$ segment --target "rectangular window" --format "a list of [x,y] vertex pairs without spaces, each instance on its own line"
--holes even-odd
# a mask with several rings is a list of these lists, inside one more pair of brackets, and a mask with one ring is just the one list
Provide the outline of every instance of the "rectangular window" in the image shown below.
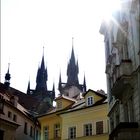
[[9,110],[8,113],[8,118],[12,118],[12,114]]
[[17,117],[14,113],[13,117],[13,121],[15,121],[16,123],[17,119]]
[[33,127],[31,125],[30,130],[30,136],[33,137]]
[[96,122],[96,134],[103,134],[103,121],[98,121],[100,122]]
[[114,122],[112,118],[110,118],[110,126],[111,132],[114,128]]
[[55,124],[54,127],[54,138],[59,138],[60,136],[60,124]]
[[36,139],[34,140],[40,140],[38,139],[39,133],[37,129],[36,132],[36,136],[35,134]]
[[93,105],[93,97],[91,96],[87,98],[87,104],[88,106]]
[[92,134],[92,124],[85,124],[84,127],[84,136],[91,136]]
[[49,127],[47,125],[44,129],[44,140],[49,140]]
[[70,127],[68,131],[69,137],[68,135],[69,139],[75,139],[76,137],[76,127]]
[[24,125],[24,133],[27,134],[27,122],[25,122]]

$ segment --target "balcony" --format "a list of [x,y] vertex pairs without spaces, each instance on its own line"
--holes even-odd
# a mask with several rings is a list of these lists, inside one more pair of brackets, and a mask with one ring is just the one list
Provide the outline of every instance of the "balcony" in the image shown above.
[[118,140],[139,140],[140,136],[140,128],[138,128],[138,123],[136,122],[120,122],[116,127],[110,134],[109,136],[109,140],[115,140],[113,139]]
[[122,60],[122,63],[121,61],[120,65],[115,66],[113,70],[113,74],[112,79],[113,77],[112,81],[113,79],[113,85],[111,91],[112,89],[112,95],[114,95],[117,99],[121,99],[121,93],[127,88],[131,85],[131,81],[132,77],[131,78],[132,70],[132,64],[131,60]]

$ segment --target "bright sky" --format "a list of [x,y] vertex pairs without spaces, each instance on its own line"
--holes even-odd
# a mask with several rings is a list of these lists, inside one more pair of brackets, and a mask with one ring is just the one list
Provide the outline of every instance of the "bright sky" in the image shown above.
[[31,83],[31,88],[35,88],[36,77],[38,66],[41,60],[43,52],[43,45],[44,47],[44,51],[45,61],[47,66],[48,72],[48,89],[51,90],[54,81],[57,90],[60,71],[62,76],[62,82],[66,82],[67,79],[66,74],[67,64],[71,53],[72,45],[72,37],[74,37],[74,45],[75,55],[78,60],[79,64],[79,79],[80,83],[83,83],[84,72],[86,77],[87,87],[94,90],[102,89],[106,91],[105,59],[104,45],[104,41],[103,37],[99,32],[99,30],[103,16],[108,9],[104,9],[108,5],[107,1],[101,0],[34,0],[1,0],[1,57],[1,82],[4,82],[4,77],[8,67],[8,63],[10,63],[11,86],[26,93],[29,78]]

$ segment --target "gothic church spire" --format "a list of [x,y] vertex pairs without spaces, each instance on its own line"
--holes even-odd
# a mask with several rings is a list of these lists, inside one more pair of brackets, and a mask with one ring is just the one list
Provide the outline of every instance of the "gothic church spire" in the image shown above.
[[69,60],[67,68],[67,85],[69,86],[76,85],[74,86],[79,85],[78,75],[79,71],[78,61],[76,62],[78,63],[76,63],[74,51],[73,46],[73,42],[72,44],[72,48],[70,60]]
[[43,92],[47,91],[47,83],[48,77],[47,70],[47,66],[45,69],[44,55],[44,47],[43,50],[43,54],[42,58],[41,65],[38,69],[36,80],[36,91],[45,91]]

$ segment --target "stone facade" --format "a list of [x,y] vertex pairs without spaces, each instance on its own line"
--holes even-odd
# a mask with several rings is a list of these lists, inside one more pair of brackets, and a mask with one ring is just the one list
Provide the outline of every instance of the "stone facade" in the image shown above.
[[108,97],[109,103],[109,111],[108,115],[110,120],[110,140],[138,140],[140,137],[140,45],[139,41],[140,35],[140,13],[139,9],[140,5],[139,0],[122,0],[121,7],[120,11],[112,14],[113,16],[109,23],[103,22],[100,29],[100,33],[104,35],[105,39],[106,68]]

